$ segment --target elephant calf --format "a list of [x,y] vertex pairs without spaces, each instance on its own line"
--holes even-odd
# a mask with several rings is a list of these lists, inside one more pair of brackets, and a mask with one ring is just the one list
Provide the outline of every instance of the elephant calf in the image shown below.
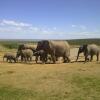
[[23,61],[24,59],[25,62],[30,61],[32,61],[33,51],[29,49],[25,49],[25,50],[18,51],[17,53],[17,57],[21,56],[21,61]]
[[78,60],[80,53],[84,53],[84,47],[83,49],[84,45],[81,45],[78,50],[76,62]]
[[37,51],[32,55],[36,56],[36,60],[35,58],[36,63],[37,63],[39,56],[40,58],[40,59],[42,62],[43,63],[47,62],[47,54],[44,50],[41,50]]
[[96,55],[97,57],[97,62],[99,59],[100,48],[95,44],[86,44],[81,46],[80,45],[78,52],[76,61],[77,61],[80,53],[84,53],[85,59],[85,61],[92,61],[93,60],[93,56]]
[[10,60],[10,62],[14,61],[16,64],[17,59],[16,54],[12,53],[5,53],[3,57],[3,62],[6,57],[6,61],[9,62]]
[[90,61],[94,60],[93,59],[93,57],[95,54],[97,58],[97,62],[99,60],[99,56],[100,50],[99,46],[98,46],[95,44],[88,44],[90,45],[86,45],[82,48],[84,49],[85,60],[86,62],[89,55],[90,57]]

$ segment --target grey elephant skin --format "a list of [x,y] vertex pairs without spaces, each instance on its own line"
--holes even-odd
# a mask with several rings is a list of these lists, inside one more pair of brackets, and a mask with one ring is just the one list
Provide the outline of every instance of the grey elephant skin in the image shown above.
[[37,62],[39,57],[40,57],[40,61],[42,61],[42,63],[46,63],[47,59],[47,53],[43,50],[38,50],[40,51],[36,51],[33,55],[37,58],[35,60],[37,64]]
[[36,51],[36,47],[34,45],[26,44],[20,44],[18,48],[18,51],[26,49],[31,49],[34,53]]
[[3,62],[6,57],[6,61],[8,62],[12,62],[12,61],[16,62],[18,60],[16,56],[16,54],[12,53],[5,53],[3,57]]
[[23,61],[24,59],[25,62],[30,61],[32,60],[33,52],[33,51],[29,49],[25,49],[25,50],[18,51],[17,54],[17,59],[20,55],[21,57],[21,61]]
[[91,62],[93,60],[93,56],[96,55],[97,59],[98,62],[99,58],[100,50],[99,46],[98,46],[95,44],[88,44],[90,45],[86,45],[82,48],[84,49],[85,61],[87,60],[88,56],[92,57],[90,59]]
[[46,53],[51,55],[53,62],[54,63],[56,63],[56,58],[59,57],[63,57],[65,63],[66,62],[70,62],[70,57],[69,59],[70,53],[70,47],[67,41],[58,41],[48,40],[50,41],[46,40],[42,40],[44,41],[40,41],[38,42],[36,50],[44,50]]
[[81,45],[78,50],[76,61],[78,61],[78,60],[80,53],[84,53],[84,48],[87,44],[83,45]]

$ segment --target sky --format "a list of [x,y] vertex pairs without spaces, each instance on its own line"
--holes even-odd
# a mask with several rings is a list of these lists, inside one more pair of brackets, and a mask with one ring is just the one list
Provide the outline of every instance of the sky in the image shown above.
[[91,38],[100,38],[100,0],[0,0],[0,39],[72,39]]

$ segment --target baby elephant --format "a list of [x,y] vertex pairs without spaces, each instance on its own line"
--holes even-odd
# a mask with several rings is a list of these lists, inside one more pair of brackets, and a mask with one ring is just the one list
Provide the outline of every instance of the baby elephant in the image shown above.
[[46,63],[47,61],[47,53],[43,50],[38,50],[40,51],[36,51],[33,55],[37,57],[36,58],[35,60],[37,64],[37,62],[39,57],[40,57],[40,61],[42,61],[42,63]]
[[[85,57],[85,53],[87,44],[83,44],[85,45],[81,45],[78,50],[76,62],[78,60],[80,53],[83,53]],[[89,61],[90,60],[88,56],[86,60]]]
[[3,62],[6,57],[6,61],[12,63],[13,60],[16,64],[17,59],[16,54],[12,53],[5,53],[3,57]]
[[98,46],[95,44],[88,44],[90,45],[86,45],[82,48],[84,48],[85,62],[87,61],[88,56],[90,56],[90,61],[94,60],[93,59],[93,57],[95,54],[97,58],[97,62],[99,60],[99,56],[100,50],[99,46]]

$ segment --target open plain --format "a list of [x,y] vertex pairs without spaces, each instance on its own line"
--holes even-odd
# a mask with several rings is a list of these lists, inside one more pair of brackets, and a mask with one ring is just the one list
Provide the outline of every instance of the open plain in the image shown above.
[[[72,48],[71,51],[71,63],[63,63],[58,61],[57,64],[37,64],[33,61],[29,63],[20,63],[22,62],[16,63],[11,63],[3,62],[2,57],[5,52],[1,51],[0,54],[0,100],[100,100],[100,60],[98,63],[96,60],[96,56],[92,62],[83,63],[84,59],[83,54],[81,54],[78,62],[73,62],[75,61],[78,49],[76,48]],[[15,50],[12,50],[12,52],[15,52]]]

